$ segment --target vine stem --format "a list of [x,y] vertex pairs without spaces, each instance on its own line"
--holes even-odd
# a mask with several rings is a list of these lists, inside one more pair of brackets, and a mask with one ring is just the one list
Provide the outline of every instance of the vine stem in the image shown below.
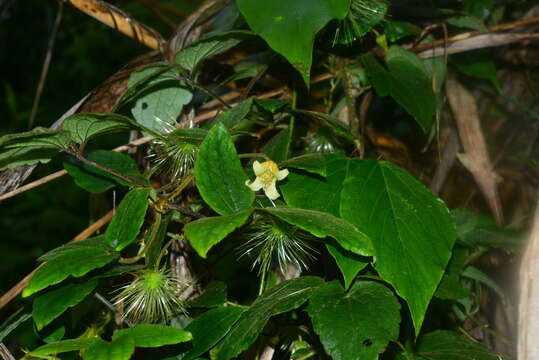
[[[22,292],[23,289],[27,286],[29,281],[35,273],[44,263],[43,263],[27,275],[1,297],[0,298],[0,309],[1,309]],[[87,239],[94,233],[109,222],[111,221],[113,214],[112,210],[92,224],[80,233],[68,243],[70,243],[85,240]]]

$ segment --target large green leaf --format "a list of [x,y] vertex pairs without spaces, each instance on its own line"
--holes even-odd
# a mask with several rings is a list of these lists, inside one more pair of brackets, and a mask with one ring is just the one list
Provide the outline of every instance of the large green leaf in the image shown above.
[[42,127],[38,127],[30,131],[16,134],[11,134],[0,137],[0,170],[11,168],[23,165],[30,165],[38,163],[45,163],[49,161],[57,154],[60,149],[67,147],[70,141],[70,133],[63,131],[53,131]]
[[470,339],[451,331],[439,330],[424,335],[419,339],[416,353],[423,358],[431,360],[497,360],[502,358],[479,343],[471,341]]
[[224,360],[229,359],[238,355],[249,347],[256,339],[264,327],[267,321],[273,316],[290,311],[302,305],[312,294],[315,290],[324,284],[322,279],[315,277],[300,277],[300,278],[289,280],[279,284],[267,290],[253,302],[253,304],[243,313],[238,321],[219,344],[219,351],[217,355],[217,360]]
[[40,330],[49,323],[64,312],[69,308],[77,304],[96,288],[97,284],[97,279],[92,279],[82,283],[70,282],[66,284],[62,284],[59,288],[51,290],[37,297],[33,303],[33,307],[32,316],[38,330]]
[[129,360],[135,351],[135,342],[133,337],[124,335],[111,342],[104,341],[100,339],[89,347],[86,350],[83,355],[83,360]]
[[311,210],[287,207],[277,207],[273,208],[265,208],[263,211],[267,212],[318,237],[323,238],[329,236],[333,238],[345,249],[357,254],[365,256],[369,256],[373,255],[373,247],[370,239],[353,225],[342,219],[327,213]]
[[131,119],[118,114],[105,114],[83,113],[79,113],[66,118],[62,124],[62,129],[71,133],[72,140],[80,144],[87,142],[93,137],[109,133],[133,130],[143,130],[143,128]]
[[385,96],[389,95],[406,110],[409,114],[413,116],[417,122],[426,133],[429,129],[437,109],[437,99],[432,87],[432,82],[431,77],[421,60],[414,54],[405,50],[398,46],[392,46],[389,51],[386,60],[387,70],[382,66],[372,54],[367,55],[362,59],[368,75],[375,89],[380,96]]
[[262,1],[258,0],[237,0],[237,5],[250,27],[268,43],[271,48],[286,58],[301,74],[306,84],[309,85],[309,81],[314,39],[316,34],[330,21],[334,19],[342,19],[347,15],[350,5],[350,0],[297,0],[293,1],[285,0]]
[[128,192],[121,202],[112,220],[105,233],[105,239],[107,243],[118,251],[120,251],[133,242],[136,238],[144,221],[148,205],[148,196],[152,190],[145,188],[134,188]]
[[444,203],[433,195],[420,183],[403,170],[389,162],[350,160],[348,172],[341,195],[340,213],[342,217],[366,233],[372,240],[376,255],[376,268],[382,278],[392,284],[396,290],[408,303],[417,333],[421,327],[427,307],[441,278],[451,255],[451,250],[456,238],[456,231],[450,214]]
[[228,306],[214,309],[204,313],[193,320],[185,329],[193,334],[193,348],[182,358],[185,360],[191,360],[201,355],[214,346],[220,340],[225,336],[244,311],[243,308],[235,306]]
[[373,360],[378,359],[378,355],[384,351],[389,341],[397,340],[399,334],[400,312],[400,304],[391,291],[382,284],[371,281],[357,281],[347,293],[338,282],[332,282],[316,291],[310,299],[307,311],[312,320],[314,329],[319,336],[326,352],[335,360],[354,360],[358,359]]
[[54,250],[51,255],[43,257],[48,261],[38,268],[33,276],[30,280],[28,285],[23,291],[22,296],[27,297],[47,287],[61,282],[69,276],[80,277],[92,270],[103,266],[119,256],[119,253],[114,251],[113,249],[103,244],[103,239],[98,238],[67,245]]
[[[101,193],[113,187],[118,183],[124,185],[131,185],[130,183],[107,172],[84,163],[75,158],[71,157],[64,161],[64,167],[67,171],[74,179],[76,184],[90,193],[97,194]],[[124,154],[118,152],[103,150],[97,150],[89,153],[86,158],[137,180],[142,183],[148,184],[148,180],[140,174],[138,167],[134,160],[130,157]]]
[[166,345],[171,345],[189,341],[192,339],[191,333],[177,328],[158,324],[142,324],[130,328],[119,330],[113,335],[112,340],[115,341],[125,336],[132,338],[136,347],[143,347],[147,348],[158,347]]
[[226,51],[237,45],[243,40],[250,35],[248,32],[232,31],[234,32],[222,33],[204,38],[193,44],[183,49],[176,54],[174,62],[193,74],[197,69],[199,64],[205,59]]
[[230,135],[223,124],[217,123],[210,131],[201,145],[195,166],[195,174],[196,184],[203,199],[214,210],[221,215],[230,215],[248,209],[254,200],[254,192],[249,189],[245,184],[247,178],[239,159]]
[[[318,169],[324,169],[325,178],[304,173],[292,172],[289,175],[286,182],[280,187],[286,200],[289,205],[301,208],[315,210],[329,213],[335,216],[340,216],[340,208],[341,194],[343,183],[347,175],[349,160],[341,156],[335,155],[317,155],[317,158],[323,160],[320,165],[316,160],[313,165],[309,165],[311,173]],[[367,261],[335,244],[328,243],[326,246],[329,252],[335,260],[343,276],[347,289],[357,274],[368,265]]]
[[97,343],[101,343],[99,338],[80,338],[78,339],[74,339],[64,340],[47,344],[39,347],[31,352],[32,354],[39,355],[49,355],[67,352],[74,351],[78,351],[89,347]]
[[189,223],[185,225],[184,230],[186,236],[190,241],[191,245],[201,257],[205,258],[208,252],[214,245],[218,243],[234,230],[244,224],[252,213],[252,208],[241,212],[226,216],[203,218]]

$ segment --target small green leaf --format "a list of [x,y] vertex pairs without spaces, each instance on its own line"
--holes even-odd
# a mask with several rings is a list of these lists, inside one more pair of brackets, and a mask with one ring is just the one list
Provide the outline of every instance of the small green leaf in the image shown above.
[[259,99],[255,98],[254,101],[257,106],[264,111],[265,111],[271,114],[275,114],[280,111],[284,109],[288,104],[288,102],[282,100],[274,99]]
[[62,124],[62,129],[71,133],[71,139],[77,143],[82,144],[88,141],[93,137],[109,133],[133,130],[146,130],[131,119],[121,115],[115,114],[105,114],[79,113],[66,118]]
[[41,127],[37,127],[31,131],[15,134],[11,134],[0,137],[0,170],[17,167],[23,165],[30,165],[38,163],[47,163],[57,154],[59,150],[68,146],[70,142],[70,133],[63,131],[54,131]]
[[484,79],[490,81],[496,90],[501,91],[501,85],[499,79],[498,79],[496,63],[493,59],[492,54],[488,51],[475,51],[470,53],[456,54],[451,57],[451,64],[454,64],[459,71],[464,74],[475,78]]
[[79,351],[90,347],[93,345],[101,342],[99,338],[81,338],[75,339],[64,340],[47,344],[39,347],[31,352],[32,354],[39,355],[50,355],[67,352],[74,351]]
[[132,338],[136,347],[143,347],[147,348],[158,347],[166,345],[171,345],[189,341],[192,339],[191,333],[174,327],[156,324],[142,324],[130,328],[119,330],[112,336],[112,340],[115,341],[125,336]]
[[37,297],[34,301],[32,315],[37,328],[39,331],[57,317],[64,313],[69,308],[77,304],[96,288],[97,284],[97,279],[91,279],[81,283],[70,282],[66,284],[63,284],[58,288],[49,291]]
[[389,50],[386,60],[388,71],[380,64],[372,54],[363,57],[363,62],[366,68],[368,76],[377,92],[380,96],[385,96],[389,95],[411,115],[413,116],[425,133],[429,130],[433,119],[437,109],[437,99],[432,87],[432,80],[421,60],[414,54],[405,50],[398,46],[392,46]]
[[421,34],[421,28],[411,23],[407,22],[395,21],[387,20],[385,27],[385,32],[384,33],[387,38],[390,42],[395,42],[403,38],[410,36],[417,36]]
[[456,16],[445,19],[445,21],[447,24],[462,28],[470,29],[479,31],[483,32],[487,32],[488,30],[484,23],[481,19],[474,16]]
[[439,330],[424,335],[418,340],[418,344],[416,354],[426,359],[433,360],[497,360],[502,358],[479,343],[471,341],[470,339],[451,331]]
[[203,60],[228,50],[235,46],[250,35],[248,32],[232,31],[231,32],[215,35],[204,38],[193,44],[183,49],[176,54],[174,62],[192,73],[195,73],[199,65]]
[[303,170],[326,177],[326,164],[325,160],[323,156],[319,154],[314,153],[312,154],[307,154],[292,158],[284,161],[279,164],[279,168],[292,168],[299,169]]
[[198,219],[185,225],[184,232],[193,247],[201,257],[206,258],[207,253],[214,245],[218,243],[234,230],[244,224],[252,213],[252,208],[244,211],[230,215]]
[[223,124],[217,123],[210,131],[200,147],[195,166],[195,174],[196,184],[203,199],[214,210],[221,215],[230,215],[248,209],[254,200],[254,192],[249,189],[245,184],[247,178],[239,159],[230,135]]
[[271,159],[276,163],[280,163],[284,161],[288,158],[290,150],[291,142],[291,134],[289,128],[287,128],[282,130],[271,138],[266,143],[261,150]]
[[370,239],[353,225],[342,219],[334,216],[328,213],[310,210],[286,207],[276,207],[274,208],[265,208],[264,211],[304,230],[309,232],[315,236],[322,238],[329,236],[335,239],[343,248],[359,255],[368,256],[373,255],[373,247]]
[[225,303],[227,296],[227,286],[225,282],[216,281],[208,284],[204,290],[202,294],[189,303],[189,307],[201,307],[210,308],[214,307],[221,306]]
[[315,36],[328,22],[334,19],[342,19],[347,15],[350,5],[350,0],[297,0],[293,1],[283,0],[264,1],[254,0],[237,0],[237,5],[250,27],[269,44],[272,49],[286,58],[301,74],[305,83],[309,86],[310,71],[312,60],[313,47]]
[[369,263],[367,260],[358,255],[344,249],[340,246],[336,244],[326,244],[326,247],[331,256],[333,257],[344,278],[345,289],[348,289],[359,272],[365,268]]
[[243,101],[237,105],[232,108],[225,111],[219,114],[216,119],[216,122],[220,122],[224,124],[226,128],[234,130],[233,129],[238,126],[241,122],[249,113],[251,109],[253,101],[253,97]]
[[159,71],[156,76],[151,76],[156,72],[155,68],[145,68],[130,75],[128,87],[134,86],[142,79],[147,78],[150,74],[151,80],[147,81],[145,87],[139,90],[137,94],[133,96],[132,100],[131,112],[137,123],[157,133],[167,132],[174,128],[177,123],[177,119],[183,109],[192,99],[193,95],[185,83],[178,78],[182,75],[177,68],[170,68],[165,71]]
[[42,340],[46,343],[51,343],[60,341],[65,335],[65,330],[66,332],[65,326],[61,326],[49,332],[44,338],[43,336]]
[[185,360],[191,360],[211,349],[215,344],[225,336],[240,317],[244,310],[243,308],[235,306],[229,306],[213,309],[208,311],[194,319],[185,329],[193,334],[193,348],[182,358]]
[[61,282],[69,276],[80,277],[92,270],[104,266],[120,255],[109,247],[103,244],[103,239],[93,239],[63,246],[51,252],[49,256],[43,257],[48,261],[38,268],[30,280],[28,285],[23,291],[22,296],[27,297],[47,287]]
[[83,360],[129,360],[135,351],[135,341],[133,337],[126,335],[114,339],[116,340],[109,342],[99,339],[93,344],[87,348],[83,355]]
[[134,188],[128,192],[119,205],[113,218],[105,233],[105,239],[107,243],[118,251],[120,251],[133,242],[136,238],[144,221],[148,205],[148,197],[152,189],[140,188]]
[[417,333],[419,333],[427,307],[441,279],[450,257],[456,236],[455,226],[448,210],[442,201],[431,194],[429,190],[403,170],[391,163],[368,160],[362,161],[354,159],[349,162],[348,172],[341,195],[340,213],[342,217],[366,233],[372,241],[376,255],[376,268],[381,277],[394,286],[398,294],[404,298],[408,303]]
[[216,360],[224,360],[232,358],[238,355],[245,350],[255,341],[267,322],[272,316],[287,312],[297,308],[307,301],[316,289],[324,284],[323,280],[317,277],[302,277],[286,281],[268,289],[252,303],[252,304],[241,316],[239,320],[232,328],[218,346],[220,350],[217,354]]
[[455,276],[444,275],[434,295],[436,297],[440,299],[455,300],[464,298],[470,295],[469,291],[460,281],[459,277]]
[[104,240],[104,236],[100,235],[83,241],[79,241],[66,244],[51,250],[38,258],[38,261],[42,262],[55,260],[56,258],[64,256],[68,256],[74,251],[93,251],[97,249],[103,252],[108,252],[112,250],[106,243]]
[[[64,161],[64,167],[67,171],[74,179],[76,184],[90,193],[97,194],[101,193],[115,186],[117,183],[128,186],[132,184],[107,172],[81,162],[75,158],[71,157]],[[86,158],[139,181],[148,185],[148,181],[140,173],[137,165],[132,158],[124,154],[118,152],[103,150],[97,150],[89,153]]]
[[383,352],[390,341],[398,340],[400,317],[400,304],[391,291],[382,284],[371,281],[362,281],[355,283],[349,291],[345,292],[338,282],[334,281],[319,289],[311,296],[307,311],[312,320],[314,329],[319,336],[326,352],[335,360],[354,360],[358,359],[377,360],[379,354]]

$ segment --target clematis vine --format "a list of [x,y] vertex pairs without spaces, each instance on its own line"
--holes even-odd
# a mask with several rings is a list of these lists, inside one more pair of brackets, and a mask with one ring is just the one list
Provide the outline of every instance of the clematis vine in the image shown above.
[[256,180],[252,182],[248,179],[245,183],[251,190],[256,191],[263,189],[265,194],[271,201],[281,197],[276,188],[276,182],[284,179],[290,172],[286,169],[280,170],[275,162],[270,160],[262,163],[254,160],[253,166],[253,170],[256,176]]

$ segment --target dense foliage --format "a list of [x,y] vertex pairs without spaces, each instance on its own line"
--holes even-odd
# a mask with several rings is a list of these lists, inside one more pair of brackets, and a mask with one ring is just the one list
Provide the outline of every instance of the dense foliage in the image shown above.
[[[205,34],[173,55],[138,68],[130,74],[126,89],[109,113],[80,112],[66,118],[56,130],[41,127],[0,137],[0,170],[46,163],[62,154],[64,167],[76,185],[91,194],[101,194],[114,204],[113,218],[102,233],[52,249],[39,257],[40,264],[22,293],[28,307],[13,315],[0,329],[0,342],[22,323],[32,320],[42,344],[26,351],[25,358],[143,359],[359,359],[511,359],[512,346],[488,348],[505,337],[493,334],[490,342],[474,340],[484,292],[496,294],[501,302],[509,302],[502,288],[477,265],[480,257],[492,251],[514,252],[519,232],[502,227],[497,203],[480,183],[497,220],[461,209],[450,210],[438,192],[425,186],[433,176],[431,165],[438,152],[439,129],[447,125],[447,101],[458,119],[468,91],[460,83],[481,77],[485,92],[500,93],[495,63],[484,49],[474,50],[468,58],[448,54],[447,45],[431,46],[438,31],[422,34],[420,26],[443,21],[451,36],[466,28],[481,31],[504,20],[515,20],[526,5],[485,1],[448,2],[447,8],[390,4],[380,0],[238,0],[224,5]],[[127,140],[126,133],[143,135],[135,154],[136,145],[111,149],[110,143]],[[462,140],[468,157],[461,160],[475,177],[473,157]],[[408,14],[413,8],[426,11],[423,19]]]

